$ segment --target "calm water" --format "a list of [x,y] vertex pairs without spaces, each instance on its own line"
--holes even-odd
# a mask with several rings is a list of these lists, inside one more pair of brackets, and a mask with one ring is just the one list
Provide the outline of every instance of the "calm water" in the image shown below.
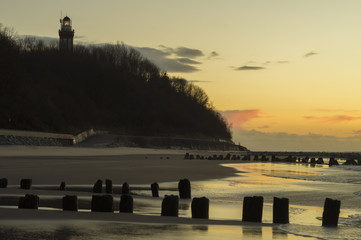
[[[192,197],[200,197],[205,196],[210,199],[210,219],[230,219],[241,220],[243,199],[246,196],[264,196],[263,222],[272,223],[272,209],[273,197],[287,197],[290,201],[290,224],[272,227],[252,226],[205,226],[117,223],[88,221],[60,222],[53,223],[39,221],[0,223],[0,239],[361,239],[361,166],[344,166],[334,167],[297,164],[271,163],[244,163],[240,164],[228,164],[224,166],[236,168],[239,172],[238,176],[222,179],[217,179],[208,181],[192,182]],[[161,199],[150,198],[151,194],[148,190],[132,191],[137,194],[134,201],[134,214],[160,215]],[[341,211],[338,228],[327,228],[321,227],[323,206],[325,197],[341,200]],[[180,200],[180,217],[191,217],[190,200]],[[160,183],[161,188],[175,189],[178,182]],[[165,191],[160,191],[160,195],[171,194],[178,194],[174,189]]]

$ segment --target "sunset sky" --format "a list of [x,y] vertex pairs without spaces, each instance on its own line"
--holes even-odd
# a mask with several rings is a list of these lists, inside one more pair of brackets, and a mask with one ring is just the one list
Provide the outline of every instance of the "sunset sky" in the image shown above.
[[13,27],[20,36],[31,35],[45,38],[58,38],[59,18],[67,15],[72,19],[76,43],[83,44],[115,43],[120,42],[138,49],[145,56],[151,59],[171,76],[183,77],[202,87],[209,96],[216,110],[220,111],[232,126],[234,141],[253,150],[355,151],[361,151],[361,0],[298,0],[216,0],[184,0],[180,1],[160,0],[134,0],[130,1],[112,0],[102,1],[88,0],[64,1],[34,0],[1,0],[0,9],[0,21],[4,26]]

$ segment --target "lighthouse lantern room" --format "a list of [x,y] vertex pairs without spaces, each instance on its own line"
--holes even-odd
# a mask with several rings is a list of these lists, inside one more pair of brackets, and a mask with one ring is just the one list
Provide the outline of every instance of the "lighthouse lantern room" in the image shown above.
[[62,19],[60,19],[61,26],[59,32],[59,50],[62,51],[72,51],[73,49],[73,44],[74,30],[72,30],[72,23],[70,18],[66,16]]

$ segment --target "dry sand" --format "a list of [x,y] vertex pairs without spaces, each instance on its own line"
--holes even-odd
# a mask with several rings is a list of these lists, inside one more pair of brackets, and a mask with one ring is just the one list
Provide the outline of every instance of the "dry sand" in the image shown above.
[[[231,176],[235,174],[236,170],[220,166],[225,161],[183,160],[186,150],[168,150],[158,149],[128,148],[124,147],[118,148],[91,148],[69,147],[54,147],[0,146],[0,177],[6,177],[9,181],[9,185],[18,185],[22,178],[32,178],[34,185],[59,184],[62,180],[69,184],[93,184],[98,179],[112,179],[115,184],[120,184],[126,181],[130,184],[150,184],[154,182],[173,182],[183,178],[187,178],[191,181],[222,178]],[[203,152],[205,154],[210,155],[214,152]]]
[[[59,200],[66,194],[75,194],[79,196],[91,196],[91,187],[97,179],[112,179],[114,185],[119,185],[126,181],[130,184],[142,184],[149,185],[154,182],[162,183],[167,182],[174,182],[174,190],[176,190],[176,182],[182,178],[187,178],[191,181],[222,178],[232,176],[236,171],[231,168],[222,167],[219,163],[225,163],[224,161],[184,160],[185,150],[146,149],[140,148],[96,148],[60,147],[0,146],[0,178],[6,177],[10,183],[7,189],[0,189],[0,200],[4,202],[11,202],[16,205],[17,196],[23,196],[28,193],[57,198],[55,206],[59,204]],[[49,219],[80,219],[134,222],[205,224],[221,224],[240,225],[241,221],[198,220],[175,218],[163,218],[155,216],[146,216],[123,214],[58,212],[60,211],[6,209],[0,208],[0,220]],[[32,190],[23,190],[18,188],[21,178],[31,178],[34,186]],[[73,191],[69,192],[53,191],[59,186],[61,181],[65,181],[67,186],[72,185]],[[204,152],[202,153],[210,156],[216,152]]]

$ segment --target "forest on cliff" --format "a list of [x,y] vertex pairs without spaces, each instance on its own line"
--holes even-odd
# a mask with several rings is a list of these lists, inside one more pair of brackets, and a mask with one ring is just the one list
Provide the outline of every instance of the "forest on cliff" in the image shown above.
[[90,128],[112,131],[119,134],[159,136],[169,136],[231,140],[230,128],[222,117],[212,106],[206,93],[199,87],[181,78],[170,77],[164,72],[134,49],[121,44],[96,46],[75,45],[72,52],[60,52],[56,45],[48,45],[39,40],[28,38],[19,39],[12,30],[0,26],[0,128],[45,131],[50,132],[77,133]]

